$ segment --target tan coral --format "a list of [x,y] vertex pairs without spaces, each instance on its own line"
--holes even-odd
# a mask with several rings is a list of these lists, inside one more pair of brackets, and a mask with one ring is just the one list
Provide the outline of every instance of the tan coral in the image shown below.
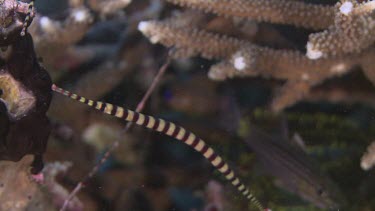
[[288,24],[306,28],[317,29],[326,29],[333,21],[334,14],[332,6],[315,5],[291,0],[214,0],[168,0],[170,2],[176,4],[209,12],[212,12],[219,15],[245,18],[258,21],[275,23],[280,24]]
[[307,56],[311,59],[317,59],[321,57],[337,56],[349,53],[359,53],[374,43],[375,39],[375,12],[374,14],[375,4],[373,1],[359,4],[354,0],[343,0],[336,5],[336,10],[335,23],[326,30],[318,33],[314,33],[309,36],[309,41],[307,44]]
[[160,43],[168,47],[174,47],[174,57],[183,58],[199,55],[208,59],[225,59],[210,68],[209,78],[216,80],[224,80],[229,78],[238,77],[258,76],[283,80],[287,82],[280,92],[278,92],[271,106],[273,110],[278,111],[304,98],[311,88],[329,78],[342,75],[351,70],[354,66],[366,64],[366,61],[372,61],[374,57],[374,52],[370,49],[360,53],[340,56],[332,58],[323,58],[315,60],[310,59],[298,51],[290,50],[277,50],[256,45],[244,40],[212,33],[187,26],[182,27],[171,20],[165,21],[149,21],[140,23],[139,28],[153,43]]
[[103,17],[114,13],[119,11],[131,3],[131,0],[89,0],[88,2],[91,8],[92,9],[96,12],[97,12]]
[[188,27],[182,27],[169,21],[164,22],[160,21],[144,21],[139,24],[138,28],[143,34],[149,38],[152,43],[160,43],[168,47],[172,47],[176,48],[178,57],[189,57],[199,55],[208,59],[215,59],[224,58],[235,52],[238,48],[247,42],[227,36],[220,36],[220,35],[199,30]]
[[218,64],[220,66],[212,65],[209,75],[212,79],[223,80],[227,78],[253,76],[261,76],[267,78],[295,81],[305,81],[311,84],[315,84],[321,81],[325,78],[346,73],[352,67],[360,61],[362,55],[358,55],[350,59],[347,57],[338,57],[334,59],[328,59],[310,60],[301,53],[297,51],[289,50],[275,50],[270,48],[262,47],[255,45],[245,45],[231,56],[230,58]]
[[71,9],[69,15],[65,20],[61,21],[53,20],[46,16],[37,16],[30,27],[29,30],[33,37],[37,54],[44,59],[46,68],[50,70],[54,70],[56,61],[61,60],[61,58],[72,46],[72,45],[81,40],[90,28],[93,22],[93,16],[87,8],[83,7],[80,7]]
[[216,80],[224,80],[228,78],[239,77],[260,76],[266,78],[271,78],[285,80],[286,83],[276,95],[271,105],[272,110],[279,111],[287,107],[304,98],[312,87],[331,77],[347,73],[354,66],[360,62],[362,55],[357,55],[355,58],[343,57],[332,59],[328,59],[310,60],[299,52],[288,50],[276,50],[253,45],[244,47],[238,51],[229,59],[212,66],[209,73],[209,77]]
[[86,1],[89,8],[99,14],[101,17],[105,17],[112,14],[116,13],[131,3],[131,0],[87,0],[89,1],[81,0],[69,0],[69,5],[76,8],[79,7],[85,7],[85,3]]
[[70,44],[80,40],[90,27],[93,21],[92,15],[88,9],[83,7],[75,8],[71,10],[68,17],[62,22],[50,19],[49,17],[44,16],[40,16],[36,17],[34,21],[29,30],[32,35],[37,46],[43,43],[58,43],[62,45]]

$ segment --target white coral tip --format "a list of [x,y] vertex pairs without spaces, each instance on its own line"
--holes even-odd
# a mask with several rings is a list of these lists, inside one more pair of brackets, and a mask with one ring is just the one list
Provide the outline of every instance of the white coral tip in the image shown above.
[[88,15],[86,11],[84,10],[79,10],[75,12],[73,16],[75,21],[78,22],[83,22],[87,19]]
[[353,3],[351,2],[346,1],[348,2],[343,3],[340,7],[339,9],[342,14],[347,15],[351,13],[353,9]]
[[150,24],[146,21],[143,21],[139,22],[138,26],[138,30],[144,33],[148,29]]
[[364,161],[361,161],[361,165],[360,163],[362,169],[367,171],[368,170],[371,168],[371,164],[370,166],[367,162]]
[[338,63],[340,64],[337,64],[331,67],[330,70],[331,72],[338,73],[338,74],[345,73],[346,70],[348,69],[346,64],[342,63]]
[[321,58],[323,56],[323,52],[322,52],[318,50],[313,49],[313,45],[309,42],[307,44],[307,51],[306,55],[308,58],[313,60]]
[[40,18],[40,25],[43,29],[47,29],[51,27],[52,24],[50,19],[48,17],[44,16]]
[[240,56],[239,57],[235,57],[234,60],[234,65],[235,69],[239,70],[240,71],[244,70],[246,67],[246,63],[244,57]]

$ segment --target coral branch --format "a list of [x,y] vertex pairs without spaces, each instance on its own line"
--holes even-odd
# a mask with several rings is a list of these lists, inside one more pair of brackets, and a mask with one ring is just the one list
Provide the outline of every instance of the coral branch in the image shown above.
[[360,55],[351,58],[345,57],[330,59],[310,60],[298,51],[286,50],[276,50],[264,47],[253,45],[247,45],[232,55],[230,59],[224,61],[212,67],[209,74],[210,78],[217,80],[223,80],[227,78],[251,76],[261,76],[267,78],[271,77],[276,79],[296,81],[304,81],[313,85],[332,75],[339,75],[348,71],[352,66],[356,64],[361,57]]
[[309,41],[307,45],[307,56],[311,59],[316,59],[321,57],[325,57],[341,55],[348,53],[357,53],[367,48],[375,42],[375,19],[374,13],[375,5],[374,1],[359,4],[354,0],[343,0],[335,6],[336,13],[334,25],[331,26],[325,31],[309,35]]
[[258,21],[275,23],[280,24],[288,24],[306,28],[317,29],[324,29],[333,23],[334,14],[332,6],[315,5],[296,1],[288,0],[217,0],[213,1],[201,0],[168,0],[169,2],[183,6],[194,8],[214,13],[219,15],[237,17],[245,18]]
[[60,62],[62,55],[64,55],[72,45],[81,40],[90,28],[93,22],[93,17],[87,8],[83,7],[74,8],[69,11],[68,17],[62,21],[53,20],[46,16],[37,16],[34,20],[32,24],[29,28],[29,32],[33,35],[33,38],[38,55],[44,59],[45,63],[44,65],[50,70],[54,70],[56,61]]
[[90,8],[97,12],[103,17],[108,16],[106,15],[112,14],[120,10],[125,7],[132,2],[130,1],[132,0],[89,0],[89,2]]
[[102,17],[105,17],[109,15],[112,15],[120,11],[124,8],[131,3],[131,0],[87,0],[89,1],[81,0],[69,0],[69,2],[70,6],[75,7],[82,7],[86,5],[92,10],[97,13]]
[[245,41],[225,36],[221,36],[217,34],[210,33],[187,27],[181,27],[177,24],[171,21],[143,21],[138,25],[138,29],[149,38],[152,43],[160,43],[168,47],[175,47],[178,53],[173,56],[178,57],[189,57],[199,55],[208,59],[213,59],[224,58],[235,52],[238,48],[246,43]]
[[76,42],[82,38],[88,30],[93,22],[93,18],[88,9],[82,7],[78,8],[71,9],[68,17],[62,22],[51,19],[45,16],[37,16],[34,21],[29,30],[32,35],[37,46],[43,45],[48,45],[52,43],[58,43],[62,45],[69,45]]
[[312,60],[301,53],[293,50],[277,50],[252,44],[251,42],[187,27],[186,24],[182,27],[170,20],[161,22],[154,21],[142,22],[139,25],[139,30],[143,32],[153,42],[162,44],[176,49],[173,55],[180,58],[200,55],[205,58],[210,59],[224,59],[223,61],[211,67],[209,74],[210,78],[216,80],[223,80],[235,77],[262,76],[261,77],[278,79],[288,81],[286,88],[285,86],[272,104],[272,108],[277,111],[302,99],[308,92],[311,87],[320,83],[328,78],[344,74],[351,70],[355,65],[359,65],[375,56],[370,49],[359,54],[353,54],[331,58],[327,58]]
[[224,80],[228,78],[239,77],[260,76],[266,78],[273,78],[287,81],[283,88],[276,95],[271,107],[275,111],[279,111],[288,106],[292,105],[303,98],[309,92],[310,88],[322,82],[327,79],[335,76],[339,76],[346,73],[351,70],[354,66],[362,64],[375,56],[373,51],[369,50],[362,53],[327,59],[310,60],[299,52],[288,50],[275,50],[268,48],[252,45],[244,47],[238,51],[229,59],[223,61],[211,67],[209,74],[210,78],[216,80]]

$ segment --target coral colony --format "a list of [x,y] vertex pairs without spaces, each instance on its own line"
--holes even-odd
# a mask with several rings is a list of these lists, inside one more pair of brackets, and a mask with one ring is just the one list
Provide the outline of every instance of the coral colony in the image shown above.
[[[13,30],[2,36],[13,36],[14,42],[7,44],[11,44],[13,48],[10,58],[6,57],[5,66],[9,65],[9,71],[12,76],[17,78],[14,83],[12,78],[7,78],[3,77],[3,81],[7,80],[12,80],[13,84],[5,83],[3,87],[5,104],[9,112],[13,111],[12,104],[16,107],[21,107],[25,103],[22,101],[18,102],[14,95],[9,97],[5,97],[13,93],[7,87],[20,86],[19,90],[24,86],[31,86],[30,90],[20,90],[21,93],[30,91],[28,95],[22,97],[30,100],[27,110],[16,111],[14,115],[22,115],[21,117],[15,116],[16,124],[11,126],[10,131],[5,130],[2,139],[13,143],[13,147],[19,147],[14,142],[18,141],[17,136],[9,135],[13,131],[13,127],[17,129],[18,124],[29,124],[32,131],[27,134],[19,134],[26,138],[23,142],[29,141],[30,148],[10,148],[3,152],[3,155],[9,152],[9,157],[2,158],[17,161],[27,154],[35,153],[35,158],[33,164],[32,174],[38,175],[43,167],[42,155],[46,147],[47,139],[49,134],[50,122],[40,122],[33,127],[28,117],[33,117],[33,121],[40,121],[41,118],[45,119],[45,107],[49,106],[51,98],[51,93],[48,89],[44,90],[37,89],[48,87],[51,83],[49,77],[41,77],[41,71],[44,75],[44,70],[39,66],[34,52],[31,37],[26,31],[34,15],[33,1],[28,4],[29,8],[26,15],[23,24],[19,24],[19,36],[24,37],[27,35],[24,45],[19,39],[14,38],[15,35]],[[53,84],[52,90],[93,107],[105,113],[113,115],[117,117],[166,134],[180,140],[193,148],[202,154],[215,167],[252,203],[260,210],[264,210],[262,205],[244,185],[219,155],[201,139],[183,128],[178,126],[173,123],[158,119],[112,105],[98,101],[87,100],[87,99],[63,90]],[[34,84],[29,85],[29,81],[19,81],[19,72],[22,70],[28,70],[23,74],[36,74],[30,78],[36,78],[40,77],[44,80],[44,83],[33,81]],[[89,15],[83,10],[76,10],[72,12],[72,21],[79,24],[84,22]],[[54,24],[46,17],[42,17],[39,21],[41,29],[45,31],[57,31]],[[25,58],[25,65],[20,66],[13,65],[14,61],[13,57]],[[11,1],[5,1],[2,5],[2,9],[12,11],[14,9],[5,7]],[[41,116],[34,117],[34,113],[38,114],[42,108]],[[41,182],[43,182],[43,177],[35,176]],[[33,97],[30,93],[39,94]],[[32,58],[30,63],[26,58]],[[30,68],[26,66],[28,64],[32,64]],[[35,128],[36,125],[45,129],[39,128]],[[5,30],[10,23],[5,25]],[[12,2],[12,4],[18,4],[18,2]],[[16,22],[12,18],[10,22]],[[18,52],[24,52],[19,56]],[[58,32],[57,36],[62,36]],[[3,148],[7,148],[5,143]]]
[[375,55],[371,47],[375,38],[375,21],[373,16],[374,2],[340,1],[334,6],[319,5],[287,0],[236,0],[228,1],[224,0],[208,1],[170,0],[171,3],[185,7],[213,13],[220,16],[279,24],[283,24],[323,31],[310,34],[309,39],[306,45],[307,51],[305,55],[301,52],[292,50],[278,50],[258,45],[248,41],[195,28],[193,24],[182,24],[178,17],[160,21],[147,21],[139,23],[139,29],[149,38],[152,43],[160,43],[168,47],[177,48],[175,57],[184,58],[198,55],[208,59],[218,59],[222,61],[211,67],[208,75],[211,79],[220,80],[237,77],[251,77],[258,76],[286,80],[284,87],[272,103],[272,107],[275,111],[279,111],[286,107],[290,106],[303,99],[310,89],[326,80],[350,72],[354,66],[361,66],[366,75],[372,80],[372,66],[368,64]]
[[[363,93],[351,98],[352,90],[344,94],[336,89],[324,90],[325,83],[354,73],[360,68],[367,81],[375,86],[375,49],[375,1],[343,0],[334,1],[252,0],[71,0],[40,3],[40,11],[36,11],[32,0],[0,0],[0,210],[81,210],[85,209],[138,210],[191,210],[205,207],[205,210],[237,210],[254,209],[267,211],[274,207],[286,210],[293,208],[310,210],[347,208],[371,210],[373,204],[372,177],[351,170],[370,170],[375,164],[375,144],[372,132],[362,133],[359,124],[351,124],[335,115],[306,113],[295,116],[287,110],[300,102],[311,99],[320,87],[326,100],[334,102],[337,98],[375,105],[374,94]],[[245,79],[253,83],[274,88],[271,100],[261,112],[250,101],[262,96],[242,88]],[[222,181],[208,181],[214,176],[208,174],[207,163],[200,164],[179,147],[181,142],[193,149],[222,175]],[[277,132],[270,130],[276,118],[285,119],[297,128],[302,126],[317,144],[296,134],[290,139],[286,124],[276,124]],[[162,134],[158,139],[170,138],[179,141],[174,149],[163,142],[149,142],[157,136],[138,129],[129,134],[130,122]],[[158,103],[153,103],[151,111],[145,111],[161,118],[140,113],[152,92],[158,94]],[[341,195],[348,192],[353,195],[351,188],[360,192],[357,196],[350,196],[349,201],[362,200],[358,204],[348,205]],[[118,105],[133,103],[146,90],[146,94],[134,111]],[[191,115],[192,126],[178,118],[181,110]],[[270,124],[262,131],[253,122],[263,118]],[[353,178],[335,181],[328,177],[353,173]],[[243,104],[234,100],[238,86],[245,99]],[[208,73],[200,76],[186,69],[204,70],[207,66]],[[175,72],[173,76],[162,77],[170,64]],[[179,167],[161,168],[164,160]],[[323,168],[319,160],[334,160]],[[56,11],[48,13],[49,5],[58,5]],[[225,193],[226,184],[238,191]],[[44,162],[44,157],[48,160],[68,160],[71,162]],[[162,60],[166,61],[155,77],[155,72]],[[346,165],[348,169],[336,171],[334,167]],[[61,173],[68,174],[61,182],[57,176]],[[361,140],[353,147],[347,140]],[[170,107],[178,112],[156,113],[161,110],[169,111]],[[123,122],[107,118],[104,114],[112,115]],[[206,195],[202,193],[203,185],[208,184]],[[186,192],[196,187],[201,189],[197,192]],[[296,196],[291,196],[279,190],[287,190]],[[116,101],[117,106],[101,100]],[[172,119],[184,126],[180,126],[166,119]],[[342,132],[334,135],[332,127]],[[259,167],[255,161],[260,161],[264,168]],[[329,175],[323,170],[332,169]],[[93,162],[98,163],[90,171]],[[304,39],[298,40],[300,33]],[[73,103],[65,98],[79,102]]]

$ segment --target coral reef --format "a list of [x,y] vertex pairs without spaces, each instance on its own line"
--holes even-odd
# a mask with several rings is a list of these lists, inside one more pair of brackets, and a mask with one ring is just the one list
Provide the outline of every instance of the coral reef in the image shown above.
[[[371,82],[375,81],[373,38],[373,1],[335,0],[219,0],[212,1],[193,0],[37,0],[34,20],[28,29],[34,41],[38,60],[51,76],[53,83],[93,100],[106,102],[149,114],[157,119],[165,119],[182,126],[202,138],[231,166],[243,183],[264,206],[276,210],[319,210],[323,207],[336,206],[343,210],[375,210],[375,180],[370,166],[373,159],[372,146],[375,135],[375,88]],[[18,162],[0,161],[0,207],[1,211],[20,204],[19,210],[34,209],[37,203],[42,210],[255,210],[255,206],[251,206],[200,154],[169,137],[148,131],[106,116],[54,94],[47,116],[50,120],[48,127],[33,119],[13,132],[29,139],[52,128],[44,158],[46,164],[41,174],[29,175],[32,156],[27,156]],[[16,119],[33,110],[35,106],[45,111],[46,107],[33,92],[18,83],[5,70],[0,75],[0,125],[9,125],[9,118]],[[264,132],[263,136],[255,133],[248,140],[243,135],[243,130],[251,131],[255,127]],[[11,49],[0,48],[0,58],[9,59]],[[5,137],[8,127],[0,127],[0,136]],[[300,184],[285,182],[285,178],[295,178]],[[22,79],[36,83],[32,74]],[[17,146],[30,147],[27,142],[21,141]],[[19,23],[16,28],[20,32],[25,26]],[[30,8],[22,6],[20,10],[27,12]],[[13,142],[5,147],[16,147]],[[195,148],[201,150],[197,142]]]
[[187,24],[181,25],[181,19],[187,17],[171,18],[166,20],[141,22],[138,28],[154,43],[160,43],[166,46],[175,48],[175,57],[180,58],[199,56],[209,59],[219,59],[224,60],[210,68],[209,77],[215,80],[224,80],[228,78],[249,76],[253,77],[258,76],[286,81],[284,86],[280,91],[276,92],[276,96],[271,105],[273,110],[279,111],[294,104],[307,96],[311,88],[330,78],[339,76],[352,70],[357,66],[361,66],[369,79],[373,80],[373,72],[370,64],[374,57],[371,47],[374,41],[373,30],[373,13],[374,1],[359,3],[353,0],[341,0],[334,6],[313,4],[289,0],[281,1],[243,1],[239,0],[207,2],[206,1],[172,0],[171,3],[185,7],[197,9],[206,12],[211,12],[220,16],[225,16],[231,19],[240,18],[276,24],[286,24],[323,31],[311,33],[306,44],[307,51],[305,56],[302,52],[291,49],[274,49],[255,44],[253,41],[215,33]]
[[321,32],[310,34],[307,46],[307,56],[311,59],[317,59],[321,57],[337,56],[352,53],[358,53],[369,47],[374,43],[375,23],[373,12],[375,8],[375,2],[369,1],[370,2],[359,3],[353,0],[354,1],[342,1],[335,6],[335,18],[334,23],[325,30]]

